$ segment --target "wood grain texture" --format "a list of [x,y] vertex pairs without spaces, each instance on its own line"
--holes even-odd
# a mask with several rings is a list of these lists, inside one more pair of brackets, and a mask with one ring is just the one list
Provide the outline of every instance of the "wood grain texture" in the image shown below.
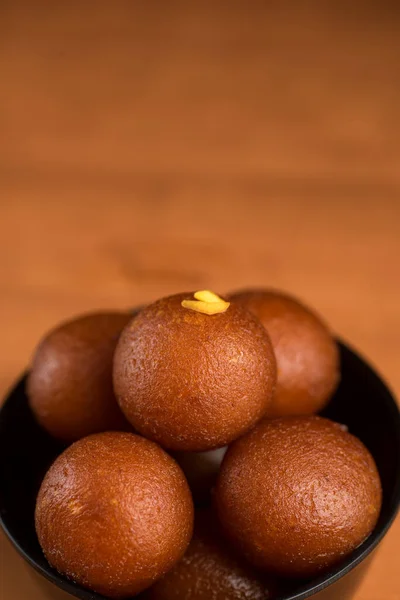
[[[398,360],[400,332],[400,85],[398,75],[400,52],[400,12],[395,2],[281,2],[197,1],[103,2],[5,0],[0,6],[0,272],[2,350],[0,366],[0,386],[3,394],[27,363],[39,336],[60,319],[93,308],[133,306],[172,292],[207,287],[221,292],[248,285],[271,285],[293,291],[323,314],[335,330],[370,358],[400,396]],[[400,596],[398,565],[400,524],[398,520],[385,540],[356,600],[397,600]],[[42,587],[0,535],[0,600],[47,600],[55,595]]]

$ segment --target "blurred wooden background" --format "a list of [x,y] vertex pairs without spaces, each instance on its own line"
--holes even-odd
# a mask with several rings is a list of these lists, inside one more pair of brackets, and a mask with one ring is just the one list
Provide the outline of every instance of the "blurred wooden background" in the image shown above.
[[[172,292],[207,287],[222,292],[249,284],[275,285],[294,292],[322,312],[333,328],[370,358],[400,396],[399,346],[400,334],[400,12],[396,2],[290,1],[159,1],[140,2],[5,0],[0,4],[0,276],[2,348],[0,366],[0,387],[3,394],[26,365],[39,336],[58,320],[91,308],[132,306]],[[398,600],[400,596],[399,556],[400,524],[398,520],[382,546],[356,600]],[[55,592],[43,590],[1,535],[0,600],[55,599]]]

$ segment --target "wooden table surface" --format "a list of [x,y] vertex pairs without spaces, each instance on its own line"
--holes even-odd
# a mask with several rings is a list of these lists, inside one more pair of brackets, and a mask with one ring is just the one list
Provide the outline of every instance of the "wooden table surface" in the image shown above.
[[[198,1],[102,2],[5,0],[0,7],[0,272],[2,349],[0,365],[0,387],[3,395],[27,363],[39,336],[60,319],[92,308],[132,306],[172,292],[207,287],[222,292],[247,285],[271,285],[290,290],[318,309],[336,331],[368,356],[400,396],[399,344],[400,336],[400,88],[400,13],[394,2],[248,2]],[[398,519],[385,540],[356,600],[398,600],[400,596],[399,556],[400,524]],[[1,535],[0,600],[52,600],[59,597],[50,586],[46,592]]]

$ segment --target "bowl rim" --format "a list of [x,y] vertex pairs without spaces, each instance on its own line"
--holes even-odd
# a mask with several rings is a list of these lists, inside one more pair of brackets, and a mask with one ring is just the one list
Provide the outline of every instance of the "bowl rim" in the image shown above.
[[[353,570],[367,558],[379,544],[392,525],[400,509],[400,468],[396,474],[393,492],[389,500],[386,519],[379,525],[379,523],[365,541],[360,544],[343,563],[300,587],[295,591],[284,596],[280,600],[305,600],[322,591],[342,578]],[[387,410],[395,424],[395,428],[400,440],[400,408],[393,393],[376,368],[349,344],[338,337],[337,342],[341,351],[352,355],[368,369],[375,385],[380,387]],[[400,443],[397,452],[397,462],[400,466]]]
[[[395,519],[400,507],[400,468],[397,473],[393,492],[389,500],[386,519],[380,525],[378,524],[370,535],[343,563],[318,577],[301,585],[294,591],[282,596],[278,600],[305,600],[322,591],[342,578],[354,569],[373,552],[388,531]],[[11,544],[32,568],[47,580],[72,596],[87,600],[109,600],[105,596],[82,587],[64,577],[51,567],[45,568],[35,561],[15,538],[9,529],[3,517],[3,509],[0,503],[0,526]],[[395,396],[377,370],[362,355],[346,342],[337,339],[341,351],[349,353],[359,361],[369,370],[375,385],[380,387],[383,400],[394,424],[400,440],[400,408],[396,401]],[[16,390],[25,380],[27,373],[26,371],[9,390],[0,408],[0,414],[8,402],[10,402]],[[398,464],[400,464],[400,443],[397,455]]]

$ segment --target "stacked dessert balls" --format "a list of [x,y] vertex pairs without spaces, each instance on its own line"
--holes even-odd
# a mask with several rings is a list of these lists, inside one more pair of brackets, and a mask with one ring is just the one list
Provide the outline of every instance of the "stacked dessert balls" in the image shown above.
[[258,289],[234,293],[224,299],[209,290],[164,297],[134,314],[113,312],[86,315],[60,325],[44,338],[36,350],[26,388],[31,409],[44,430],[69,445],[48,470],[37,497],[35,521],[39,542],[50,565],[67,578],[109,598],[130,598],[139,594],[151,600],[227,598],[241,600],[277,599],[291,580],[310,579],[342,561],[372,532],[380,513],[382,491],[375,462],[365,446],[342,425],[315,415],[327,405],[341,379],[338,348],[327,326],[314,312],[286,294],[271,290]]

